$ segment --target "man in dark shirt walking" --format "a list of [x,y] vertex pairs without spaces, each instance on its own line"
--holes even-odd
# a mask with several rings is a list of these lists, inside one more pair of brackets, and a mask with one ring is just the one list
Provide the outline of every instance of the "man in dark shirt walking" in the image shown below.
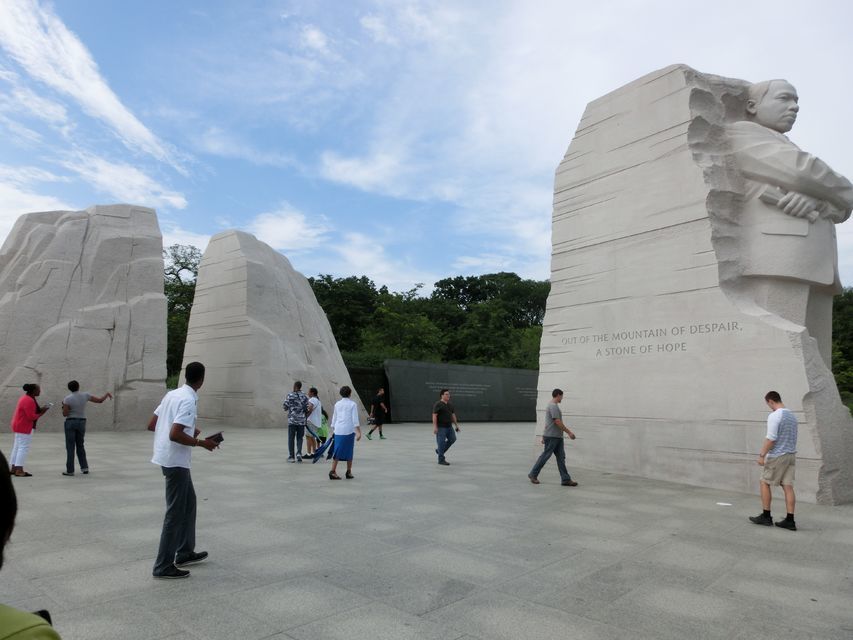
[[440,391],[440,400],[435,403],[432,413],[433,431],[436,437],[437,445],[436,452],[438,456],[438,465],[449,466],[450,463],[446,461],[445,456],[446,451],[454,444],[457,438],[454,429],[458,433],[460,429],[453,405],[450,402],[450,392],[447,388]]
[[384,388],[380,387],[377,391],[377,395],[373,399],[371,405],[370,417],[374,420],[374,425],[367,434],[367,439],[372,440],[371,436],[374,431],[378,429],[379,433],[380,439],[386,439],[383,433],[382,428],[388,414],[388,408],[386,402]]

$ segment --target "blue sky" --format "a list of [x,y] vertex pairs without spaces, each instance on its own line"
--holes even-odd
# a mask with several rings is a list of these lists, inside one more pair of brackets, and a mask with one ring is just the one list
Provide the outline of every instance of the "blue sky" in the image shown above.
[[[284,253],[303,274],[366,275],[396,291],[450,276],[513,270],[526,277],[549,277],[552,179],[587,102],[657,68],[681,62],[705,72],[751,80],[785,77],[795,84],[801,96],[801,113],[790,138],[849,177],[853,176],[853,87],[847,67],[853,58],[853,4],[842,1],[692,3],[661,1],[580,2],[565,0],[488,1],[94,0],[1,0],[0,17],[0,241],[19,214],[125,201],[157,208],[165,243],[189,243],[204,248],[210,235],[229,228],[245,229]],[[853,283],[853,223],[838,228],[843,282]]]

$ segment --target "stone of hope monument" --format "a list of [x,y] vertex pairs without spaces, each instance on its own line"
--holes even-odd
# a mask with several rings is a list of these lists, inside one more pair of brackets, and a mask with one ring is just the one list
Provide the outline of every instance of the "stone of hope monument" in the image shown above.
[[832,297],[840,292],[835,225],[846,221],[853,207],[853,184],[787,138],[799,111],[797,90],[784,79],[754,83],[700,73],[678,64],[647,75],[589,104],[555,178],[551,285],[541,346],[538,411],[543,411],[555,386],[564,389],[563,416],[578,436],[568,455],[580,465],[640,476],[754,493],[761,470],[755,459],[766,432],[765,392],[776,389],[800,422],[795,486],[800,499],[827,504],[853,502],[853,422],[837,391],[830,364]]

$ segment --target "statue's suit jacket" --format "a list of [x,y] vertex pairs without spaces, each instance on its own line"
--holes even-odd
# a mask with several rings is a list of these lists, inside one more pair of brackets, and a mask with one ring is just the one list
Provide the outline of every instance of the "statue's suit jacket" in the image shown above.
[[[741,274],[748,276],[769,276],[794,279],[840,288],[837,264],[837,246],[834,225],[847,219],[853,208],[853,184],[816,157],[801,150],[782,134],[751,121],[741,121],[728,125],[729,149],[744,178],[746,189],[742,214],[738,218]],[[805,194],[827,204],[817,221],[789,216],[775,206],[762,201],[758,198],[768,185]]]

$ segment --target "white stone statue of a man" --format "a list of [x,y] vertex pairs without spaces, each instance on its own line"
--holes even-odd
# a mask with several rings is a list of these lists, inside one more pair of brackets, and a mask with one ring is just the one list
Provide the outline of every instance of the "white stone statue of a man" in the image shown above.
[[841,291],[837,265],[837,247],[834,225],[847,220],[853,208],[853,184],[818,158],[801,150],[784,135],[791,130],[799,111],[798,96],[794,87],[785,80],[771,80],[750,85],[745,119],[727,126],[731,154],[744,178],[746,189],[742,210],[737,220],[739,253],[740,297],[757,313],[767,314],[806,328],[817,341],[820,353],[829,368],[831,360],[832,297]]

